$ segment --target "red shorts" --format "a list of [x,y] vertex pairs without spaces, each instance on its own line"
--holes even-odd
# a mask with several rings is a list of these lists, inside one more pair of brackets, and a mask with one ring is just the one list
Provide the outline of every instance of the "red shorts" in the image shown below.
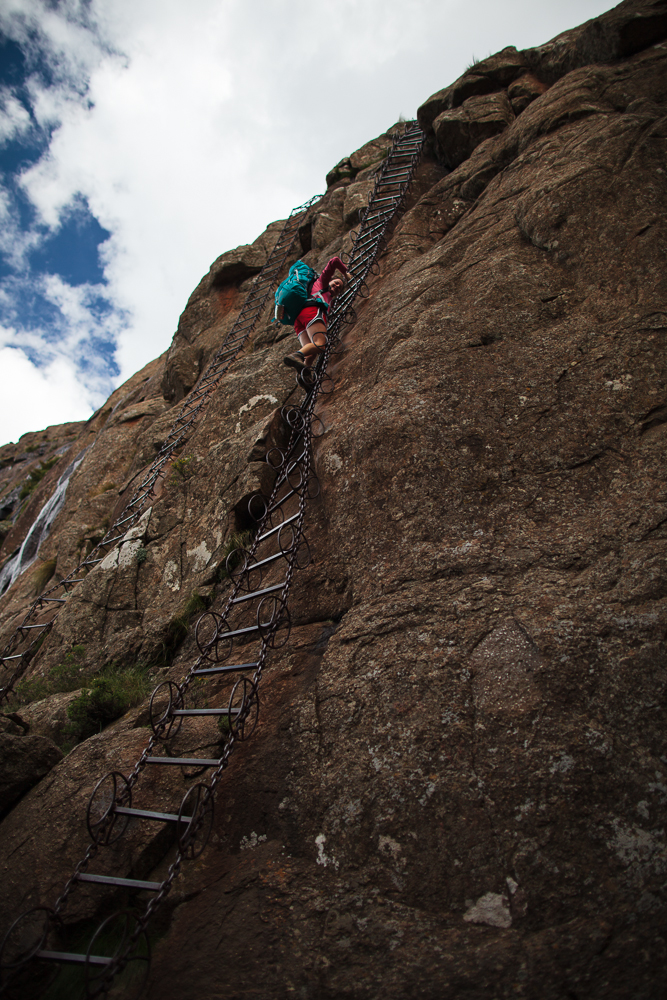
[[326,328],[327,320],[326,311],[315,306],[307,306],[299,313],[294,324],[295,333],[298,336],[308,328],[314,322],[318,321],[323,322]]

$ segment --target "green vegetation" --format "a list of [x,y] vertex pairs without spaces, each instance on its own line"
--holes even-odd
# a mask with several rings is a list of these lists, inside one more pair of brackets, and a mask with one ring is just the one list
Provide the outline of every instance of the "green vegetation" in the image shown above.
[[19,493],[19,499],[23,499],[30,496],[35,490],[48,471],[58,462],[60,456],[55,456],[50,459],[39,463],[39,467],[34,469],[30,472]]
[[172,481],[177,482],[185,482],[194,475],[194,470],[189,467],[192,460],[192,456],[183,456],[185,457],[175,459],[172,465]]
[[71,691],[80,688],[84,681],[84,671],[85,647],[81,645],[75,645],[66,655],[64,661],[52,669],[46,677],[35,677],[22,680],[16,686],[12,704],[14,709],[28,703],[45,698],[52,694]]
[[140,547],[137,551],[136,556],[136,560],[139,565],[143,564],[146,560],[148,556],[148,550],[144,547]]
[[11,529],[13,525],[12,521],[10,519],[0,520],[0,543],[2,543],[7,535]]
[[40,595],[55,573],[57,560],[54,558],[44,562],[37,568],[33,574],[34,588],[34,595]]
[[[230,573],[239,566],[243,557],[240,552],[235,552],[237,550],[249,547],[252,542],[255,532],[251,529],[243,531],[233,532],[228,538],[223,548],[220,561],[217,572],[217,579],[221,582],[230,578]],[[229,561],[231,565],[227,566],[228,558],[234,551],[235,553],[234,557]]]
[[63,730],[63,748],[67,751],[79,742],[100,731],[108,724],[142,701],[149,693],[152,683],[147,666],[138,662],[130,665],[114,663],[107,664],[97,673],[93,675],[91,669],[85,667],[85,646],[76,644],[66,655],[63,662],[54,668],[44,677],[35,677],[23,680],[18,683],[8,709],[14,712],[23,705],[40,700],[55,694],[83,689],[79,697],[75,698],[68,707],[69,722]]
[[127,667],[112,663],[103,668],[92,680],[91,684],[68,707],[69,722],[63,731],[64,738],[78,743],[99,732],[107,725],[121,716],[144,699],[150,690],[150,680],[145,666],[137,664]]

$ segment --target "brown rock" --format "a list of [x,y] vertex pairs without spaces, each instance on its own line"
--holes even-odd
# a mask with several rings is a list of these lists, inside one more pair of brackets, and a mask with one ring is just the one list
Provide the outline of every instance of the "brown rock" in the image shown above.
[[508,95],[514,114],[519,115],[534,100],[547,90],[547,86],[536,78],[533,74],[527,73],[522,76],[511,84],[508,89]]
[[428,133],[432,133],[435,120],[444,112],[460,107],[469,98],[482,96],[501,92],[516,79],[525,74],[527,67],[525,56],[510,45],[495,55],[476,63],[455,83],[433,95],[418,109],[418,118],[420,126]]
[[468,158],[476,147],[486,140],[504,131],[514,120],[514,113],[505,93],[497,93],[488,95],[468,98],[461,107],[451,111],[445,111],[435,119],[433,126],[440,154],[445,165],[454,168]]
[[667,37],[667,14],[662,0],[625,0],[612,9],[576,28],[563,33],[544,45],[522,52],[527,64],[545,82],[550,83],[576,69],[592,64],[611,63],[644,50]]
[[61,742],[64,728],[70,721],[67,710],[70,704],[81,695],[81,690],[67,692],[57,693],[39,701],[33,702],[21,709],[21,716],[29,726],[29,731],[31,735],[43,736],[55,742]]
[[513,620],[497,628],[476,647],[469,662],[473,672],[473,694],[477,710],[491,715],[510,716],[533,710],[541,704],[542,700],[539,689],[534,678],[545,666],[542,656],[526,634]]
[[[237,747],[219,783],[212,842],[200,862],[185,867],[162,910],[148,997],[188,999],[228,992],[272,998],[515,996],[653,1000],[663,990],[667,805],[665,759],[667,583],[665,463],[667,296],[664,273],[666,50],[660,43],[624,57],[548,74],[578,58],[581,28],[558,39],[529,72],[552,86],[499,133],[483,141],[448,175],[426,155],[401,218],[329,369],[336,390],[318,399],[313,461],[322,493],[308,508],[305,532],[315,561],[295,575],[290,604],[293,627],[288,646],[270,654],[262,679],[260,723],[252,740]],[[43,673],[83,637],[92,663],[128,656],[154,657],[196,589],[220,612],[230,592],[219,565],[250,498],[271,488],[272,471],[259,459],[282,438],[276,414],[298,391],[268,330],[268,309],[253,349],[237,359],[182,451],[186,464],[169,470],[145,527],[73,593],[30,670]],[[0,826],[0,847],[12,861],[0,889],[6,924],[20,902],[52,901],[87,842],[81,818],[94,774],[109,767],[128,771],[146,744],[145,705],[74,752],[20,802]],[[101,428],[103,408],[77,482],[70,519],[89,533],[103,510],[91,478],[112,469],[121,490],[166,415]],[[370,167],[335,182],[303,228],[301,248],[316,267],[346,243],[345,199]],[[199,347],[205,360],[228,327],[243,296],[243,283],[202,292],[175,344]],[[104,872],[163,878],[171,861],[166,842],[139,824],[104,862]],[[139,802],[174,808],[191,777],[155,775],[147,768],[136,789]],[[643,1],[623,4],[598,21],[651,27],[661,8]],[[91,891],[73,896],[72,923],[109,910],[120,898]],[[181,678],[197,657],[192,624],[161,669]],[[181,747],[212,754],[217,733],[193,725]],[[468,76],[493,82],[496,91],[465,96],[461,103],[506,100],[503,89],[475,68]],[[224,675],[196,696],[226,705],[230,689]],[[57,532],[64,566],[76,547],[64,520]],[[124,410],[142,404],[140,383],[115,395]],[[103,454],[121,443],[129,453],[124,464]],[[121,564],[141,541],[147,557]],[[279,583],[282,566],[274,565],[263,583]],[[513,55],[516,82],[528,74]]]
[[62,759],[62,752],[51,740],[39,735],[14,735],[8,731],[0,732],[0,811],[4,812],[9,808],[23,795],[43,778]]

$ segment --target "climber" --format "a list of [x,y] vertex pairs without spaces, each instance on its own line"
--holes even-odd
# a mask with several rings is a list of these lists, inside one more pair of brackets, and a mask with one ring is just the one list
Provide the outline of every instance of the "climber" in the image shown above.
[[[284,363],[300,371],[313,366],[318,355],[324,352],[326,344],[327,316],[327,307],[306,306],[298,315],[294,325],[295,332],[302,347],[294,353],[284,357]],[[336,295],[343,291],[351,275],[340,258],[336,256],[331,258],[313,284],[310,294],[312,298],[319,299],[328,305]]]

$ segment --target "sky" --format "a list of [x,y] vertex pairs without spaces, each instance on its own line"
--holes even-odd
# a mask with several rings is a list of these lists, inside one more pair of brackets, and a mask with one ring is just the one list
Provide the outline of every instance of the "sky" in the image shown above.
[[268,224],[325,189],[325,175],[338,161],[403,118],[414,118],[421,102],[456,79],[472,63],[509,45],[530,48],[615,6],[605,0],[185,0],[2,0],[0,7],[0,444],[53,424],[88,418],[117,386],[168,347],[189,294],[221,252],[254,240]]

